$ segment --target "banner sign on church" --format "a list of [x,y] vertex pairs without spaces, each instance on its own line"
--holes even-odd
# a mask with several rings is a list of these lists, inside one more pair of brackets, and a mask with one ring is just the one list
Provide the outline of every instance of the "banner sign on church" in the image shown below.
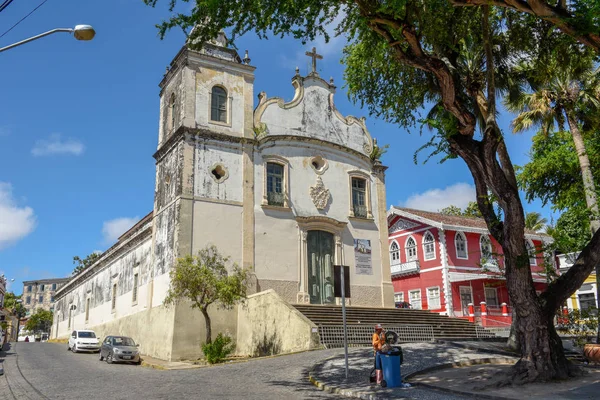
[[362,239],[354,239],[355,265],[356,270],[355,271],[357,275],[372,275],[373,273],[372,269],[371,252],[371,245],[370,240]]

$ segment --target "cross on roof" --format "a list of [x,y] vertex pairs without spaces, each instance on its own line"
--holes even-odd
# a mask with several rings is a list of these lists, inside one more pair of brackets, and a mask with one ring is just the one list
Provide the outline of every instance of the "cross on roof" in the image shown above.
[[312,47],[312,52],[306,52],[305,54],[310,57],[312,58],[312,72],[310,73],[319,74],[317,73],[316,64],[317,63],[316,60],[319,59],[323,59],[323,56],[316,53],[316,47]]

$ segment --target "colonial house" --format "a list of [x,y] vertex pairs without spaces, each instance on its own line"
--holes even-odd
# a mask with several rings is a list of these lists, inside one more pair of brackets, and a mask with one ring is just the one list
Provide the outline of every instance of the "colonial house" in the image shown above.
[[341,115],[333,101],[336,88],[333,81],[320,78],[316,65],[316,50],[306,54],[312,58],[312,70],[304,77],[297,68],[291,80],[294,91],[290,102],[261,92],[255,105],[254,79],[256,67],[250,65],[248,54],[243,58],[227,45],[223,33],[199,50],[182,47],[160,83],[160,106],[153,210],[100,257],[96,263],[57,290],[52,337],[65,338],[75,329],[95,329],[98,335],[120,334],[130,336],[140,343],[141,353],[166,360],[198,357],[205,336],[203,315],[184,301],[168,308],[162,304],[170,285],[169,273],[177,257],[194,254],[211,244],[251,273],[250,295],[245,304],[228,311],[210,307],[213,332],[226,332],[236,340],[239,354],[255,354],[257,349],[269,347],[281,352],[307,349],[319,343],[317,328],[290,304],[337,304],[333,289],[333,265],[350,265],[351,305],[393,308],[393,291],[389,266],[386,225],[385,167],[373,156],[376,145],[362,119]]
[[[487,326],[509,324],[511,320],[511,307],[503,271],[502,249],[488,231],[484,220],[479,218],[445,215],[440,213],[406,208],[391,207],[388,213],[389,239],[389,251],[395,302],[416,309],[426,309],[436,313],[463,318],[484,316],[481,322]],[[544,274],[544,245],[549,239],[548,235],[526,231],[526,244],[531,256],[529,260],[536,291],[542,292],[546,286],[546,278]]]

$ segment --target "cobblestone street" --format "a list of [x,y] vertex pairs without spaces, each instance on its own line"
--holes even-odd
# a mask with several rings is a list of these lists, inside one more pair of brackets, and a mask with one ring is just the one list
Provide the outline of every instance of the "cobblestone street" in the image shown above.
[[315,362],[338,353],[339,350],[316,351],[201,369],[173,371],[163,371],[131,365],[109,364],[99,361],[98,354],[68,353],[64,344],[44,343],[19,343],[15,348],[12,342],[12,348],[5,351],[6,357],[3,363],[5,374],[0,377],[0,391],[3,399],[17,400],[62,399],[108,400],[117,399],[239,399],[331,399],[336,397],[318,390],[307,380],[308,371]]

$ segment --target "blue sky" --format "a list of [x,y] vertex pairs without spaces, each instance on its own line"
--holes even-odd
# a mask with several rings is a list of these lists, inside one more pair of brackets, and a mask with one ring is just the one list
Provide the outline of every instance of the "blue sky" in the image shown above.
[[[166,67],[184,43],[184,35],[174,30],[161,42],[154,25],[168,15],[165,0],[155,9],[145,6],[141,0],[96,1],[48,0],[45,4],[0,40],[1,47],[54,28],[91,23],[98,33],[92,42],[79,42],[67,33],[54,34],[0,54],[1,91],[0,103],[0,272],[15,280],[11,288],[17,293],[22,292],[22,280],[67,276],[73,270],[72,257],[106,249],[133,223],[153,209],[154,167],[153,155],[157,144],[159,93],[158,86]],[[382,160],[387,166],[387,205],[404,205],[435,210],[451,204],[463,206],[475,196],[471,176],[462,160],[450,161],[440,166],[435,160],[425,165],[413,163],[413,152],[428,139],[373,118],[367,118],[368,129],[380,144],[390,144],[390,149]],[[324,57],[318,66],[321,77],[334,77],[337,86],[336,105],[344,115],[368,116],[366,111],[348,102],[343,83],[343,67],[339,62],[344,41],[340,37],[325,45],[322,40],[305,45],[290,38],[261,41],[252,34],[237,41],[240,53],[247,49],[256,69],[255,91],[290,99],[294,93],[290,83],[296,65],[306,75],[310,59],[302,54],[314,45]],[[526,163],[531,134],[512,136],[506,117],[502,121],[513,163]],[[39,2],[15,1],[0,14],[0,34],[32,10]],[[526,211],[541,211],[549,218],[550,212],[536,204],[525,204]]]

